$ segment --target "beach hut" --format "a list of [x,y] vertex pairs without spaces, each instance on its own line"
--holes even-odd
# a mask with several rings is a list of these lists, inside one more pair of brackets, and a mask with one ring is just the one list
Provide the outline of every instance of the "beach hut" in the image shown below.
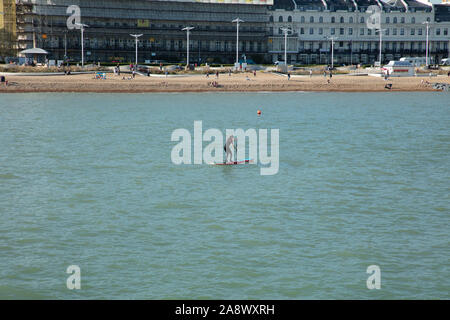
[[400,77],[404,76],[407,77],[414,76],[414,65],[413,65],[408,61],[393,61],[395,60],[391,61],[386,65],[382,68],[383,73],[394,77]]
[[38,48],[34,48],[30,49],[27,49],[20,52],[20,55],[24,55],[26,57],[27,63],[31,64],[33,62],[37,64],[40,63],[45,63],[46,59],[46,57],[49,53],[46,51],[42,49]]

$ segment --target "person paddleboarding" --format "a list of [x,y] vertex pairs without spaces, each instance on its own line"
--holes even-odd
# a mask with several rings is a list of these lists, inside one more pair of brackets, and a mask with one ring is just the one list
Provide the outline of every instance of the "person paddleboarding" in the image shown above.
[[230,158],[230,162],[232,162],[233,158],[232,149],[233,146],[237,151],[237,145],[235,145],[235,141],[238,140],[232,135],[226,140],[226,144],[224,146],[224,150],[226,154],[226,158],[224,162],[224,164],[228,162],[228,158]]

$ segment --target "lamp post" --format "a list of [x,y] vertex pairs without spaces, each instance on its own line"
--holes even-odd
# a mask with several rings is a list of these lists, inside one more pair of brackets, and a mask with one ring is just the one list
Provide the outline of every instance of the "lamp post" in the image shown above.
[[75,23],[75,25],[80,27],[81,33],[81,43],[82,63],[82,67],[84,67],[84,29],[85,27],[89,27],[88,25],[79,23]]
[[335,37],[325,37],[326,39],[331,40],[331,67],[332,71],[334,67],[334,41],[338,39]]
[[381,69],[382,59],[382,35],[384,31],[385,33],[386,29],[382,29],[380,28],[375,30],[377,31],[375,32],[379,32],[380,37],[379,50],[379,61],[380,67]]
[[429,65],[428,55],[429,49],[429,26],[430,22],[428,21],[426,21],[421,24],[426,24],[426,65],[427,69]]
[[136,54],[135,63],[135,69],[137,72],[138,58],[138,38],[144,35],[142,34],[131,34],[129,35],[135,38],[135,56]]
[[67,31],[64,31],[64,63],[67,59]]
[[186,65],[188,69],[189,67],[189,57],[190,41],[189,37],[190,35],[190,30],[194,29],[194,27],[186,27],[182,29],[182,31],[186,31],[187,35],[187,61]]
[[232,19],[232,23],[236,23],[237,32],[236,49],[236,62],[235,66],[237,67],[239,63],[239,24],[244,21],[238,18],[237,18],[233,20]]
[[287,67],[287,37],[288,33],[292,31],[291,29],[287,27],[284,27],[280,29],[283,31],[284,35],[284,40],[285,44],[284,47],[285,45],[284,59],[286,67]]

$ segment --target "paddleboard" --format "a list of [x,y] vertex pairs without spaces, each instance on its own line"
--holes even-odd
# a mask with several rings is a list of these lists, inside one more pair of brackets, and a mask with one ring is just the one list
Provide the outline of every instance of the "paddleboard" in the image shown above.
[[245,159],[245,160],[233,162],[221,163],[213,163],[213,165],[237,165],[250,163],[254,160],[250,159]]

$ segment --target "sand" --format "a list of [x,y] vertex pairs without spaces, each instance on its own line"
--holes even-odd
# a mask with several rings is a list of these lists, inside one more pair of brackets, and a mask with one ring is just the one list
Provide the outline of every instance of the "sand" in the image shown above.
[[[387,81],[380,77],[364,76],[334,75],[328,84],[329,77],[325,78],[321,75],[312,77],[306,76],[291,76],[290,80],[285,76],[271,73],[257,72],[256,78],[252,73],[236,74],[220,74],[218,80],[214,74],[208,78],[204,75],[176,76],[155,76],[147,77],[138,75],[132,80],[123,80],[123,77],[129,78],[130,74],[123,74],[119,77],[108,73],[106,80],[95,79],[93,74],[74,75],[66,76],[62,75],[48,76],[7,76],[8,88],[0,84],[0,92],[129,92],[133,93],[152,92],[204,92],[208,91],[245,92],[270,91],[320,91],[353,92],[407,91],[434,91],[430,85],[424,85],[422,81],[446,83],[450,84],[450,78],[446,76],[431,77],[412,77],[392,78]],[[385,83],[392,83],[392,90],[385,89]],[[214,80],[218,82],[218,88],[211,85]]]

